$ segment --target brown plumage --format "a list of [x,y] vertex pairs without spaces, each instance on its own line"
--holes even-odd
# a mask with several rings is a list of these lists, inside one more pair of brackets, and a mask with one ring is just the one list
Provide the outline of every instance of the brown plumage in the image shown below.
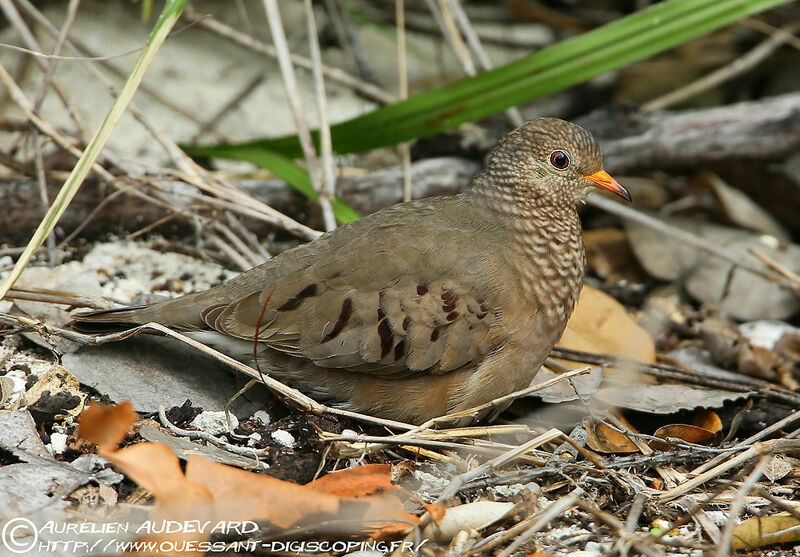
[[544,118],[529,122],[506,135],[487,157],[484,168],[462,194],[402,203],[363,218],[280,255],[213,289],[140,308],[96,312],[75,316],[77,327],[105,324],[156,322],[178,328],[244,361],[252,360],[253,341],[257,326],[262,370],[316,397],[368,414],[417,423],[438,415],[466,409],[527,386],[560,336],[580,291],[584,269],[584,249],[576,207],[593,184],[629,199],[627,191],[602,170],[601,152],[589,132],[562,120]]

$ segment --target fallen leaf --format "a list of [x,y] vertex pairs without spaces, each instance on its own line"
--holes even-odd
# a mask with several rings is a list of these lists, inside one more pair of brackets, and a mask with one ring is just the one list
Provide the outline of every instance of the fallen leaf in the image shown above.
[[797,459],[780,454],[776,454],[771,456],[769,461],[764,471],[764,474],[772,483],[782,479],[788,475],[794,470],[800,470],[800,463]]
[[701,408],[696,411],[692,421],[693,425],[697,426],[709,431],[713,434],[716,434],[722,430],[722,422],[718,414],[712,410],[704,408]]
[[584,285],[574,311],[558,344],[559,346],[570,349],[629,357],[648,362],[655,362],[655,347],[653,341],[645,330],[640,327],[628,313],[624,306],[612,297],[597,289],[588,285]]
[[[650,275],[665,281],[680,281],[685,287],[687,292],[696,300],[717,306],[721,311],[739,320],[784,319],[795,313],[800,306],[800,299],[778,284],[692,246],[631,220],[625,220],[625,226],[632,249],[640,263]],[[800,247],[793,244],[777,247],[765,237],[746,231],[676,217],[668,218],[653,216],[658,220],[695,234],[735,254],[742,260],[760,268],[764,265],[748,250],[753,248],[794,272],[800,272]]]
[[[654,436],[664,439],[671,438],[679,439],[690,443],[701,444],[711,439],[715,434],[701,427],[687,424],[670,424],[659,428],[654,432]],[[670,444],[653,441],[651,447],[666,451],[675,447]]]
[[91,404],[88,409],[81,414],[77,435],[97,445],[101,451],[113,451],[122,442],[131,426],[138,417],[130,402],[126,401],[120,404],[112,406],[105,406],[98,404]]
[[[587,438],[587,445],[593,450],[599,452],[608,454],[619,453],[624,454],[638,452],[639,450],[635,443],[626,435],[602,423],[597,422],[593,420],[586,420]],[[619,414],[617,416],[633,433],[637,430]]]
[[356,498],[395,491],[396,486],[391,483],[391,464],[367,464],[328,474],[306,485],[307,486],[336,496]]
[[[332,474],[305,486],[242,470],[196,457],[190,457],[183,472],[178,458],[165,443],[142,443],[115,450],[137,416],[129,403],[113,407],[92,406],[81,417],[79,432],[98,445],[98,451],[137,483],[151,492],[156,502],[152,515],[154,521],[171,520],[178,521],[193,520],[214,523],[224,520],[267,522],[281,529],[299,526],[307,519],[316,524],[324,517],[335,517],[346,531],[336,533],[351,534],[365,533],[376,539],[385,539],[404,534],[418,521],[416,516],[405,511],[401,501],[391,493],[397,489],[391,482],[391,469],[389,465],[366,465]],[[210,532],[192,532],[148,535],[146,539],[178,542],[187,540],[206,541]]]
[[787,512],[784,512],[765,517],[754,517],[746,520],[734,528],[732,544],[732,550],[750,550],[778,543],[790,543],[800,541],[800,521]]
[[672,414],[682,410],[704,407],[722,407],[726,401],[750,397],[752,393],[741,393],[690,385],[676,384],[657,384],[655,385],[634,385],[601,389],[595,394],[595,398],[612,406],[650,413],[663,414]]
[[773,236],[783,242],[787,242],[791,239],[790,235],[786,230],[773,216],[744,193],[728,184],[717,175],[709,172],[704,172],[699,175],[699,179],[711,188],[730,221],[740,227]]

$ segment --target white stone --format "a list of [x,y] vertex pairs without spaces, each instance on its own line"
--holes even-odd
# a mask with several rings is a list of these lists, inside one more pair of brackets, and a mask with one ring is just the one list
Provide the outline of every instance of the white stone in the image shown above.
[[68,435],[61,433],[52,433],[50,437],[50,446],[52,454],[56,455],[61,454],[66,450]]
[[212,435],[218,435],[223,434],[235,428],[239,425],[238,419],[234,415],[230,414],[230,428],[224,411],[205,411],[194,418],[190,425],[200,430],[208,433]]
[[277,430],[271,433],[272,439],[280,445],[290,448],[293,447],[296,441],[292,434],[284,430]]
[[259,410],[254,413],[252,417],[260,421],[265,425],[269,425],[271,422],[271,417],[265,410]]

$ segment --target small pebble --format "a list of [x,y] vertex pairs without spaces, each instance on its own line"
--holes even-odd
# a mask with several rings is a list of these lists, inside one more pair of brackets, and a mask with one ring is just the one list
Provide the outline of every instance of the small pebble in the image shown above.
[[295,442],[295,438],[288,432],[284,430],[277,430],[273,432],[272,431],[271,436],[274,441],[280,445],[290,448],[294,446]]
[[[224,411],[204,411],[196,416],[191,423],[192,426],[200,430],[208,433],[212,435],[218,435],[223,434],[229,431],[228,421]],[[231,414],[229,419],[231,420],[230,429],[236,428],[239,424],[238,420],[235,416]]]
[[262,422],[263,425],[269,425],[271,421],[271,417],[268,413],[263,410],[259,410],[254,413],[252,417]]
[[50,446],[51,450],[54,455],[62,454],[66,449],[68,436],[63,433],[55,433],[55,432],[50,435]]

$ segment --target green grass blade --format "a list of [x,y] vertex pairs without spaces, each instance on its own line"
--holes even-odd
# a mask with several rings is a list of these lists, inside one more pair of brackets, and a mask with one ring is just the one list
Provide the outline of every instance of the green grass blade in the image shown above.
[[[294,189],[313,202],[319,198],[312,185],[308,172],[288,158],[276,152],[258,148],[243,148],[237,150],[230,158],[248,161],[260,167],[268,169],[280,178],[285,181]],[[358,219],[360,215],[343,200],[336,195],[333,205],[334,216],[341,223],[346,223]]]
[[[334,149],[338,154],[361,152],[439,133],[465,123],[498,113],[512,106],[529,101],[585,81],[603,73],[651,56],[752,14],[785,3],[790,0],[668,0],[490,71],[432,90],[331,127]],[[300,150],[296,135],[282,138],[250,142],[245,144],[185,147],[191,155],[223,158],[236,157],[236,149],[266,149],[291,157],[300,156]]]

